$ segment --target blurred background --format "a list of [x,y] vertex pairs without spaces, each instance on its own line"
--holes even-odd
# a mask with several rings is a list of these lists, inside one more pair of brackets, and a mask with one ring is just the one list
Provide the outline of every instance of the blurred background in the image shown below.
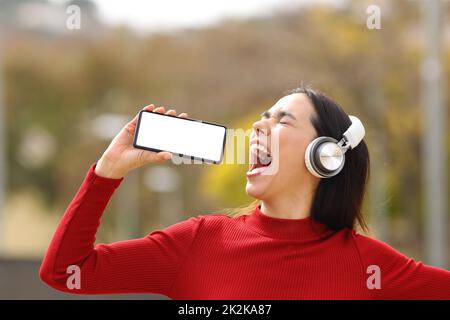
[[[78,189],[90,165],[98,160],[114,135],[145,105],[152,103],[188,112],[190,117],[223,124],[230,128],[249,128],[262,111],[270,107],[289,90],[304,82],[325,92],[339,102],[347,112],[358,115],[365,124],[372,165],[371,179],[364,209],[371,228],[371,233],[412,258],[445,268],[449,267],[448,180],[450,140],[449,121],[450,47],[450,1],[428,0],[369,1],[361,0],[320,1],[304,0],[189,1],[102,0],[80,1],[0,0],[0,299],[75,299],[80,297],[56,292],[42,284],[38,277],[39,265],[59,220]],[[230,164],[178,166],[167,164],[143,168],[127,176],[106,210],[97,239],[100,244],[143,236],[194,215],[218,212],[222,209],[245,205],[252,201],[245,193],[245,165]],[[126,298],[165,299],[156,294]]]

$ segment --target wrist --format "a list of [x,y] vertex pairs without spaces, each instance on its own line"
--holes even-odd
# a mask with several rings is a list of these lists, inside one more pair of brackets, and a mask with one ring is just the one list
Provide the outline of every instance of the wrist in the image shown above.
[[126,173],[122,171],[117,169],[113,163],[101,157],[98,161],[96,165],[94,170],[95,174],[96,174],[101,177],[113,179],[120,179],[124,177]]

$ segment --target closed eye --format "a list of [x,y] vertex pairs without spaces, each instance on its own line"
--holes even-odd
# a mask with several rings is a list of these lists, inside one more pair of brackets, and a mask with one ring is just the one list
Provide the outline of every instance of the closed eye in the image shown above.
[[266,118],[264,119],[270,118],[270,113],[267,111],[265,111],[261,113],[260,116],[262,118]]
[[[285,122],[281,122],[281,119],[285,117],[288,117],[294,120],[296,120],[296,118],[289,112],[284,111],[280,111],[276,116],[276,117],[280,123],[289,124]],[[265,111],[260,114],[261,118],[267,119],[271,117],[271,113],[269,111]]]
[[289,125],[289,123],[287,122],[279,121],[279,124],[285,125]]

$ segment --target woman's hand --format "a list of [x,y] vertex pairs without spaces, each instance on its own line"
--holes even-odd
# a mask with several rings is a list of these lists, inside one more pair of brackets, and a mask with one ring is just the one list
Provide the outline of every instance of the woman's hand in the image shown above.
[[[156,163],[171,159],[172,155],[170,152],[154,152],[133,148],[133,141],[137,123],[138,115],[123,128],[112,141],[97,163],[95,170],[95,173],[100,176],[109,178],[118,179],[123,177],[130,171],[150,163]],[[143,107],[143,110],[151,111],[157,113],[164,113],[170,115],[176,115],[176,110],[171,109],[166,112],[164,107],[155,108],[153,104]],[[181,113],[178,117],[187,117],[187,113]]]

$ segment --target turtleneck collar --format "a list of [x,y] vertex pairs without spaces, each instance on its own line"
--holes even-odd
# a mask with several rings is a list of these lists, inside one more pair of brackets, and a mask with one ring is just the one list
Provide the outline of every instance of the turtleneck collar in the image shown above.
[[252,229],[261,234],[272,238],[308,241],[318,239],[330,234],[334,232],[326,227],[326,226],[314,220],[309,217],[301,219],[297,219],[277,218],[266,215],[260,211],[260,206],[257,206],[253,212],[245,217],[245,223],[249,225]]

